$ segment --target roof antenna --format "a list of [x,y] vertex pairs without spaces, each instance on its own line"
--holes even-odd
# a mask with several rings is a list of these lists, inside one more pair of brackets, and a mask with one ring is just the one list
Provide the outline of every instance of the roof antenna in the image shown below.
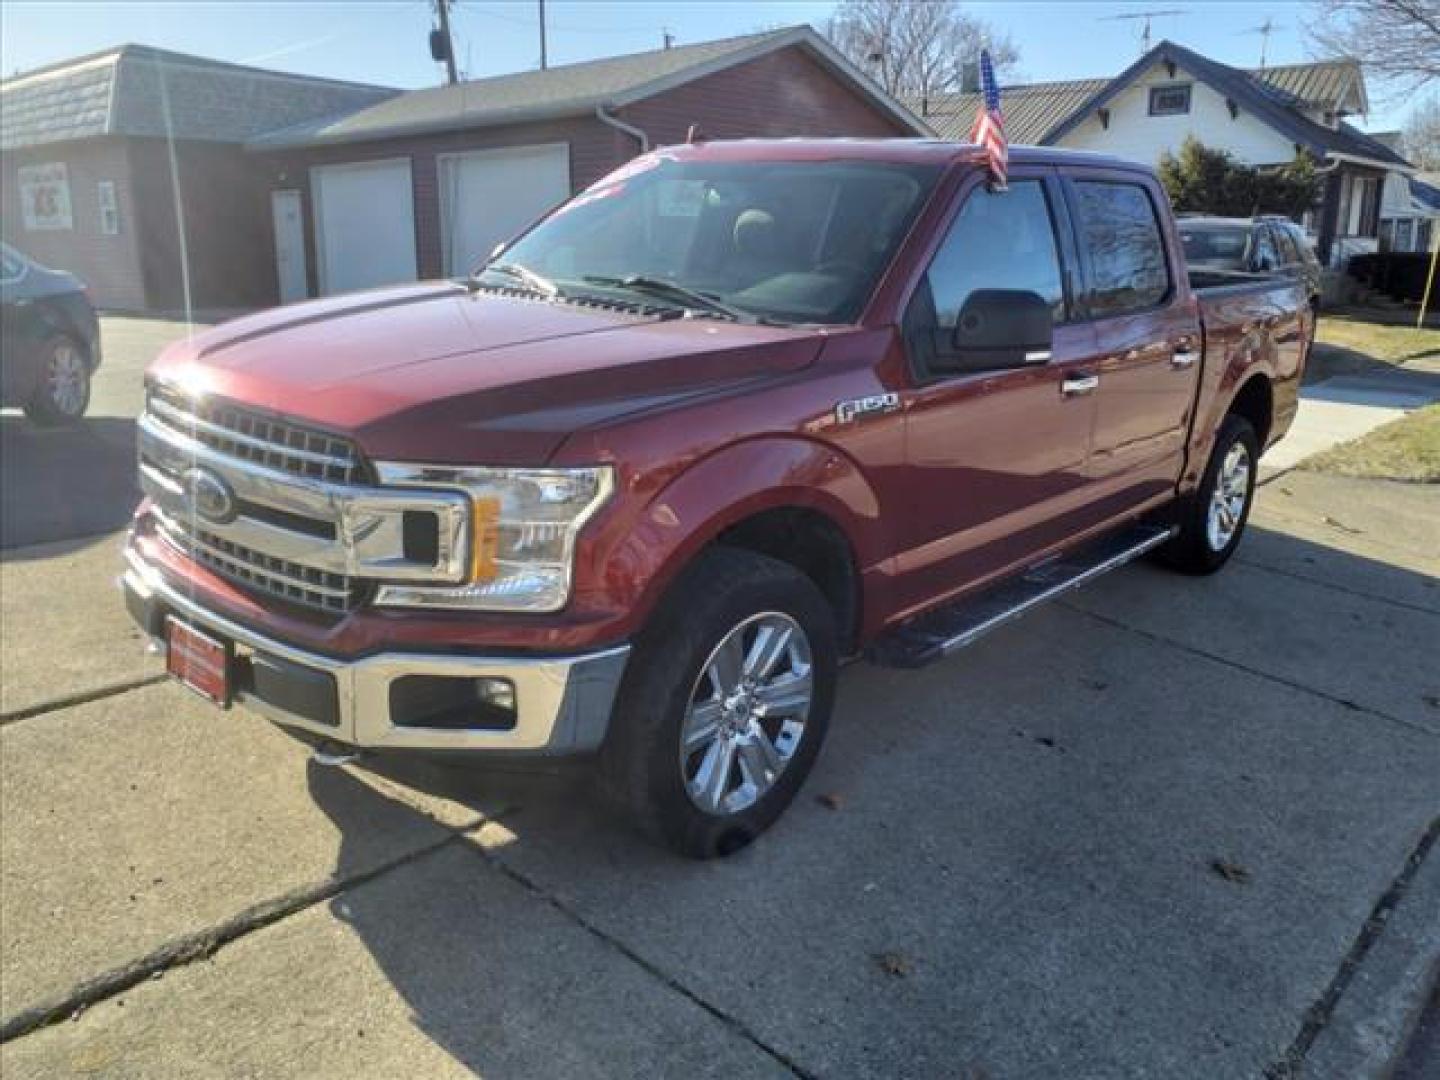
[[1143,20],[1142,41],[1142,53],[1148,52],[1151,47],[1152,36],[1151,31],[1151,22],[1154,17],[1188,15],[1188,9],[1160,9],[1103,17],[1099,21],[1128,21]]
[[1268,15],[1263,23],[1240,32],[1241,33],[1249,33],[1260,34],[1262,38],[1259,66],[1259,70],[1263,71],[1266,67],[1268,41],[1270,34],[1284,27],[1273,23],[1273,19]]

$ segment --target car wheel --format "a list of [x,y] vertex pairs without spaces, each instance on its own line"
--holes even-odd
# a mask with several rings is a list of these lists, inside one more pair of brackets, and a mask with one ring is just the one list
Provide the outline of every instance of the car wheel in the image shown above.
[[1229,559],[1240,542],[1253,501],[1259,456],[1258,440],[1252,425],[1242,417],[1229,414],[1222,423],[1205,472],[1198,487],[1181,505],[1178,516],[1179,533],[1158,552],[1162,561],[1180,571],[1193,574],[1208,574],[1219,570]]
[[42,346],[39,379],[25,411],[32,422],[45,427],[77,423],[83,416],[89,403],[91,374],[89,360],[84,349],[71,338],[58,335],[47,339]]
[[643,831],[686,856],[704,858],[731,854],[765,831],[793,800],[815,761],[828,728],[838,668],[837,634],[832,609],[813,582],[788,564],[750,552],[715,547],[702,555],[680,580],[638,641],[625,677],[600,762],[606,789]]

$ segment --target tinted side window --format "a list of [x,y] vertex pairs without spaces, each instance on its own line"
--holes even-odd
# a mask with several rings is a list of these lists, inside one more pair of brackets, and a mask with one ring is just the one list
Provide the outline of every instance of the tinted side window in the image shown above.
[[1255,234],[1255,248],[1251,260],[1251,270],[1262,272],[1278,269],[1283,263],[1270,230],[1265,228],[1259,228]]
[[1293,265],[1301,262],[1301,256],[1296,246],[1295,241],[1287,227],[1279,226],[1274,229],[1274,234],[1281,253],[1282,264]]
[[1309,262],[1316,262],[1313,251],[1303,231],[1299,226],[1292,223],[1285,227],[1285,232],[1289,235],[1297,250],[1298,256],[1298,261]]
[[1043,184],[1037,180],[1014,181],[1007,192],[995,193],[978,187],[967,199],[931,265],[927,278],[933,298],[938,327],[951,330],[968,297],[977,289],[1006,289],[1034,291],[1050,304],[1055,322],[1065,321],[1065,301],[1055,234]]
[[1097,318],[1147,309],[1158,305],[1169,292],[1169,277],[1159,223],[1154,208],[1144,188],[1134,184],[1098,181],[1077,181],[1074,186],[1077,197],[1081,246],[1088,255],[1090,270],[1090,311]]

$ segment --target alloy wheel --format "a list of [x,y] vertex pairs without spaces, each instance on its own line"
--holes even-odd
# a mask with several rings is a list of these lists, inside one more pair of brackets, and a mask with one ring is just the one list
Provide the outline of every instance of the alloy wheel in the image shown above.
[[85,358],[73,344],[61,341],[52,349],[46,371],[46,379],[49,398],[56,411],[67,418],[77,417],[83,412],[87,399],[86,387],[88,376]]
[[811,646],[799,622],[784,613],[767,612],[748,618],[730,630],[711,653],[692,689],[680,738],[680,768],[688,796],[699,809],[713,815],[735,814],[749,808],[771,789],[794,756],[802,740],[813,697]]
[[1241,527],[1250,488],[1252,468],[1248,448],[1238,440],[1228,450],[1217,474],[1208,509],[1206,528],[1207,541],[1212,550],[1218,552],[1225,550]]

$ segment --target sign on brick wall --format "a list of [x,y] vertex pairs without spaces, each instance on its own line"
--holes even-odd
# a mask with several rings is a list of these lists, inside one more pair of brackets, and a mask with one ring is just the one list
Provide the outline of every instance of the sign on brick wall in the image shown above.
[[23,224],[26,231],[72,230],[73,226],[67,166],[61,161],[19,167],[17,171],[21,200]]

